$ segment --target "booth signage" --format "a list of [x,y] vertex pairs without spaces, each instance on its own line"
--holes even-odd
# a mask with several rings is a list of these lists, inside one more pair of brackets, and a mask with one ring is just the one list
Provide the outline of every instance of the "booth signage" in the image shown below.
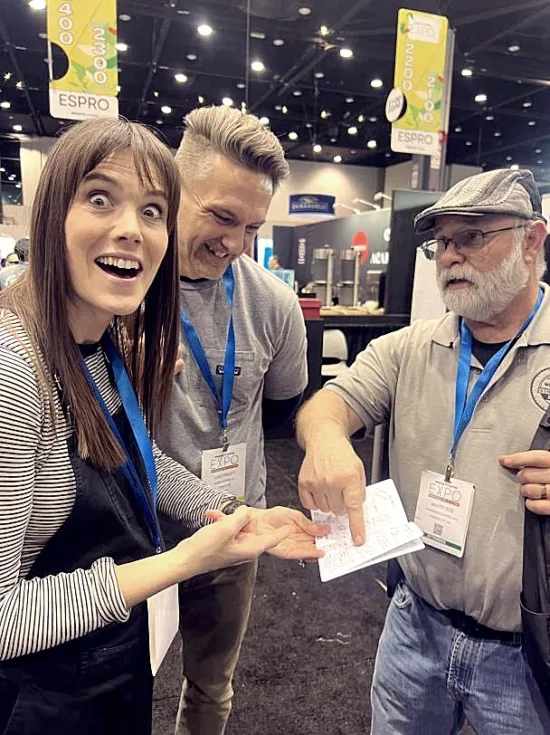
[[308,216],[315,215],[334,216],[335,197],[330,195],[312,194],[297,194],[289,196],[289,215],[295,215]]
[[445,70],[448,21],[445,17],[401,8],[398,15],[398,23],[394,81],[394,87],[388,99],[386,111],[387,117],[392,126],[391,147],[393,151],[423,155],[435,155],[439,149],[441,132],[443,127],[442,112],[445,84]]
[[[79,120],[94,117],[116,117],[118,113],[117,87],[118,79],[116,0],[97,0],[93,3],[85,3],[80,0],[49,0],[47,7],[48,54],[50,71],[49,94],[50,114],[59,119]],[[61,79],[53,79],[52,43],[66,54],[68,65],[67,73]]]

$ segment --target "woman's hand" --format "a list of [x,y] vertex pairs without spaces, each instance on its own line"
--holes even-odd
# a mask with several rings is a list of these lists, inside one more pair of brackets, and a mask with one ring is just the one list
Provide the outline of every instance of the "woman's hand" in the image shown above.
[[[247,525],[242,528],[242,535],[251,534],[260,536],[271,535],[284,528],[287,529],[287,535],[277,543],[264,550],[269,553],[282,559],[312,561],[322,557],[324,553],[316,549],[315,542],[315,537],[326,535],[328,527],[315,524],[299,511],[284,507],[276,507],[266,510],[249,508],[251,519]],[[223,522],[223,514],[218,511],[207,511],[208,517],[219,522]]]
[[[219,511],[207,511],[207,517],[218,522],[204,527],[180,543],[174,551],[182,555],[182,561],[186,569],[186,576],[193,576],[221,568],[240,564],[254,559],[264,552],[283,543],[293,532],[293,526],[287,523],[257,525],[255,521],[256,510],[243,506],[227,517]],[[191,575],[187,575],[188,566],[192,571]]]

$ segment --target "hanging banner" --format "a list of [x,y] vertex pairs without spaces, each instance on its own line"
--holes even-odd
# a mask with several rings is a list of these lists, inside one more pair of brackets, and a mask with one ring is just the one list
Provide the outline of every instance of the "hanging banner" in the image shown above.
[[[55,118],[77,120],[100,116],[109,117],[118,116],[117,86],[118,82],[117,33],[117,0],[94,0],[88,3],[81,0],[49,0],[47,7],[48,56],[50,73],[49,94],[50,114]],[[53,65],[52,44],[56,45],[66,54],[68,65],[67,73],[60,79],[53,79]]]
[[316,194],[296,194],[289,196],[289,215],[310,216],[334,216],[335,197],[330,195]]
[[442,129],[442,107],[446,85],[445,73],[448,21],[446,17],[400,8],[398,16],[398,23],[394,81],[394,88],[389,94],[386,105],[386,117],[392,125],[391,148],[396,152],[425,155],[436,155],[440,147],[440,137]]

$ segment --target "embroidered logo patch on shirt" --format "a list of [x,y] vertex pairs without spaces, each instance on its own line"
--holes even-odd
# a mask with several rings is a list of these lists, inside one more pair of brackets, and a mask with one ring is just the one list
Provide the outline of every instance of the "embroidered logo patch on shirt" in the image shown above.
[[550,368],[545,368],[538,373],[532,381],[530,390],[532,398],[538,407],[545,411],[547,410],[550,402]]

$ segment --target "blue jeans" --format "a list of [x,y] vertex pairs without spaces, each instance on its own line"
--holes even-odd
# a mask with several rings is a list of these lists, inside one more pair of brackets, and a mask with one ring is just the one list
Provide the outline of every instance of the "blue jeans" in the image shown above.
[[423,601],[405,583],[399,583],[388,611],[377,654],[372,687],[372,735],[452,735],[460,733],[466,719],[479,735],[544,735],[550,733],[550,717],[523,656],[520,644],[470,637],[453,627],[447,617]]

